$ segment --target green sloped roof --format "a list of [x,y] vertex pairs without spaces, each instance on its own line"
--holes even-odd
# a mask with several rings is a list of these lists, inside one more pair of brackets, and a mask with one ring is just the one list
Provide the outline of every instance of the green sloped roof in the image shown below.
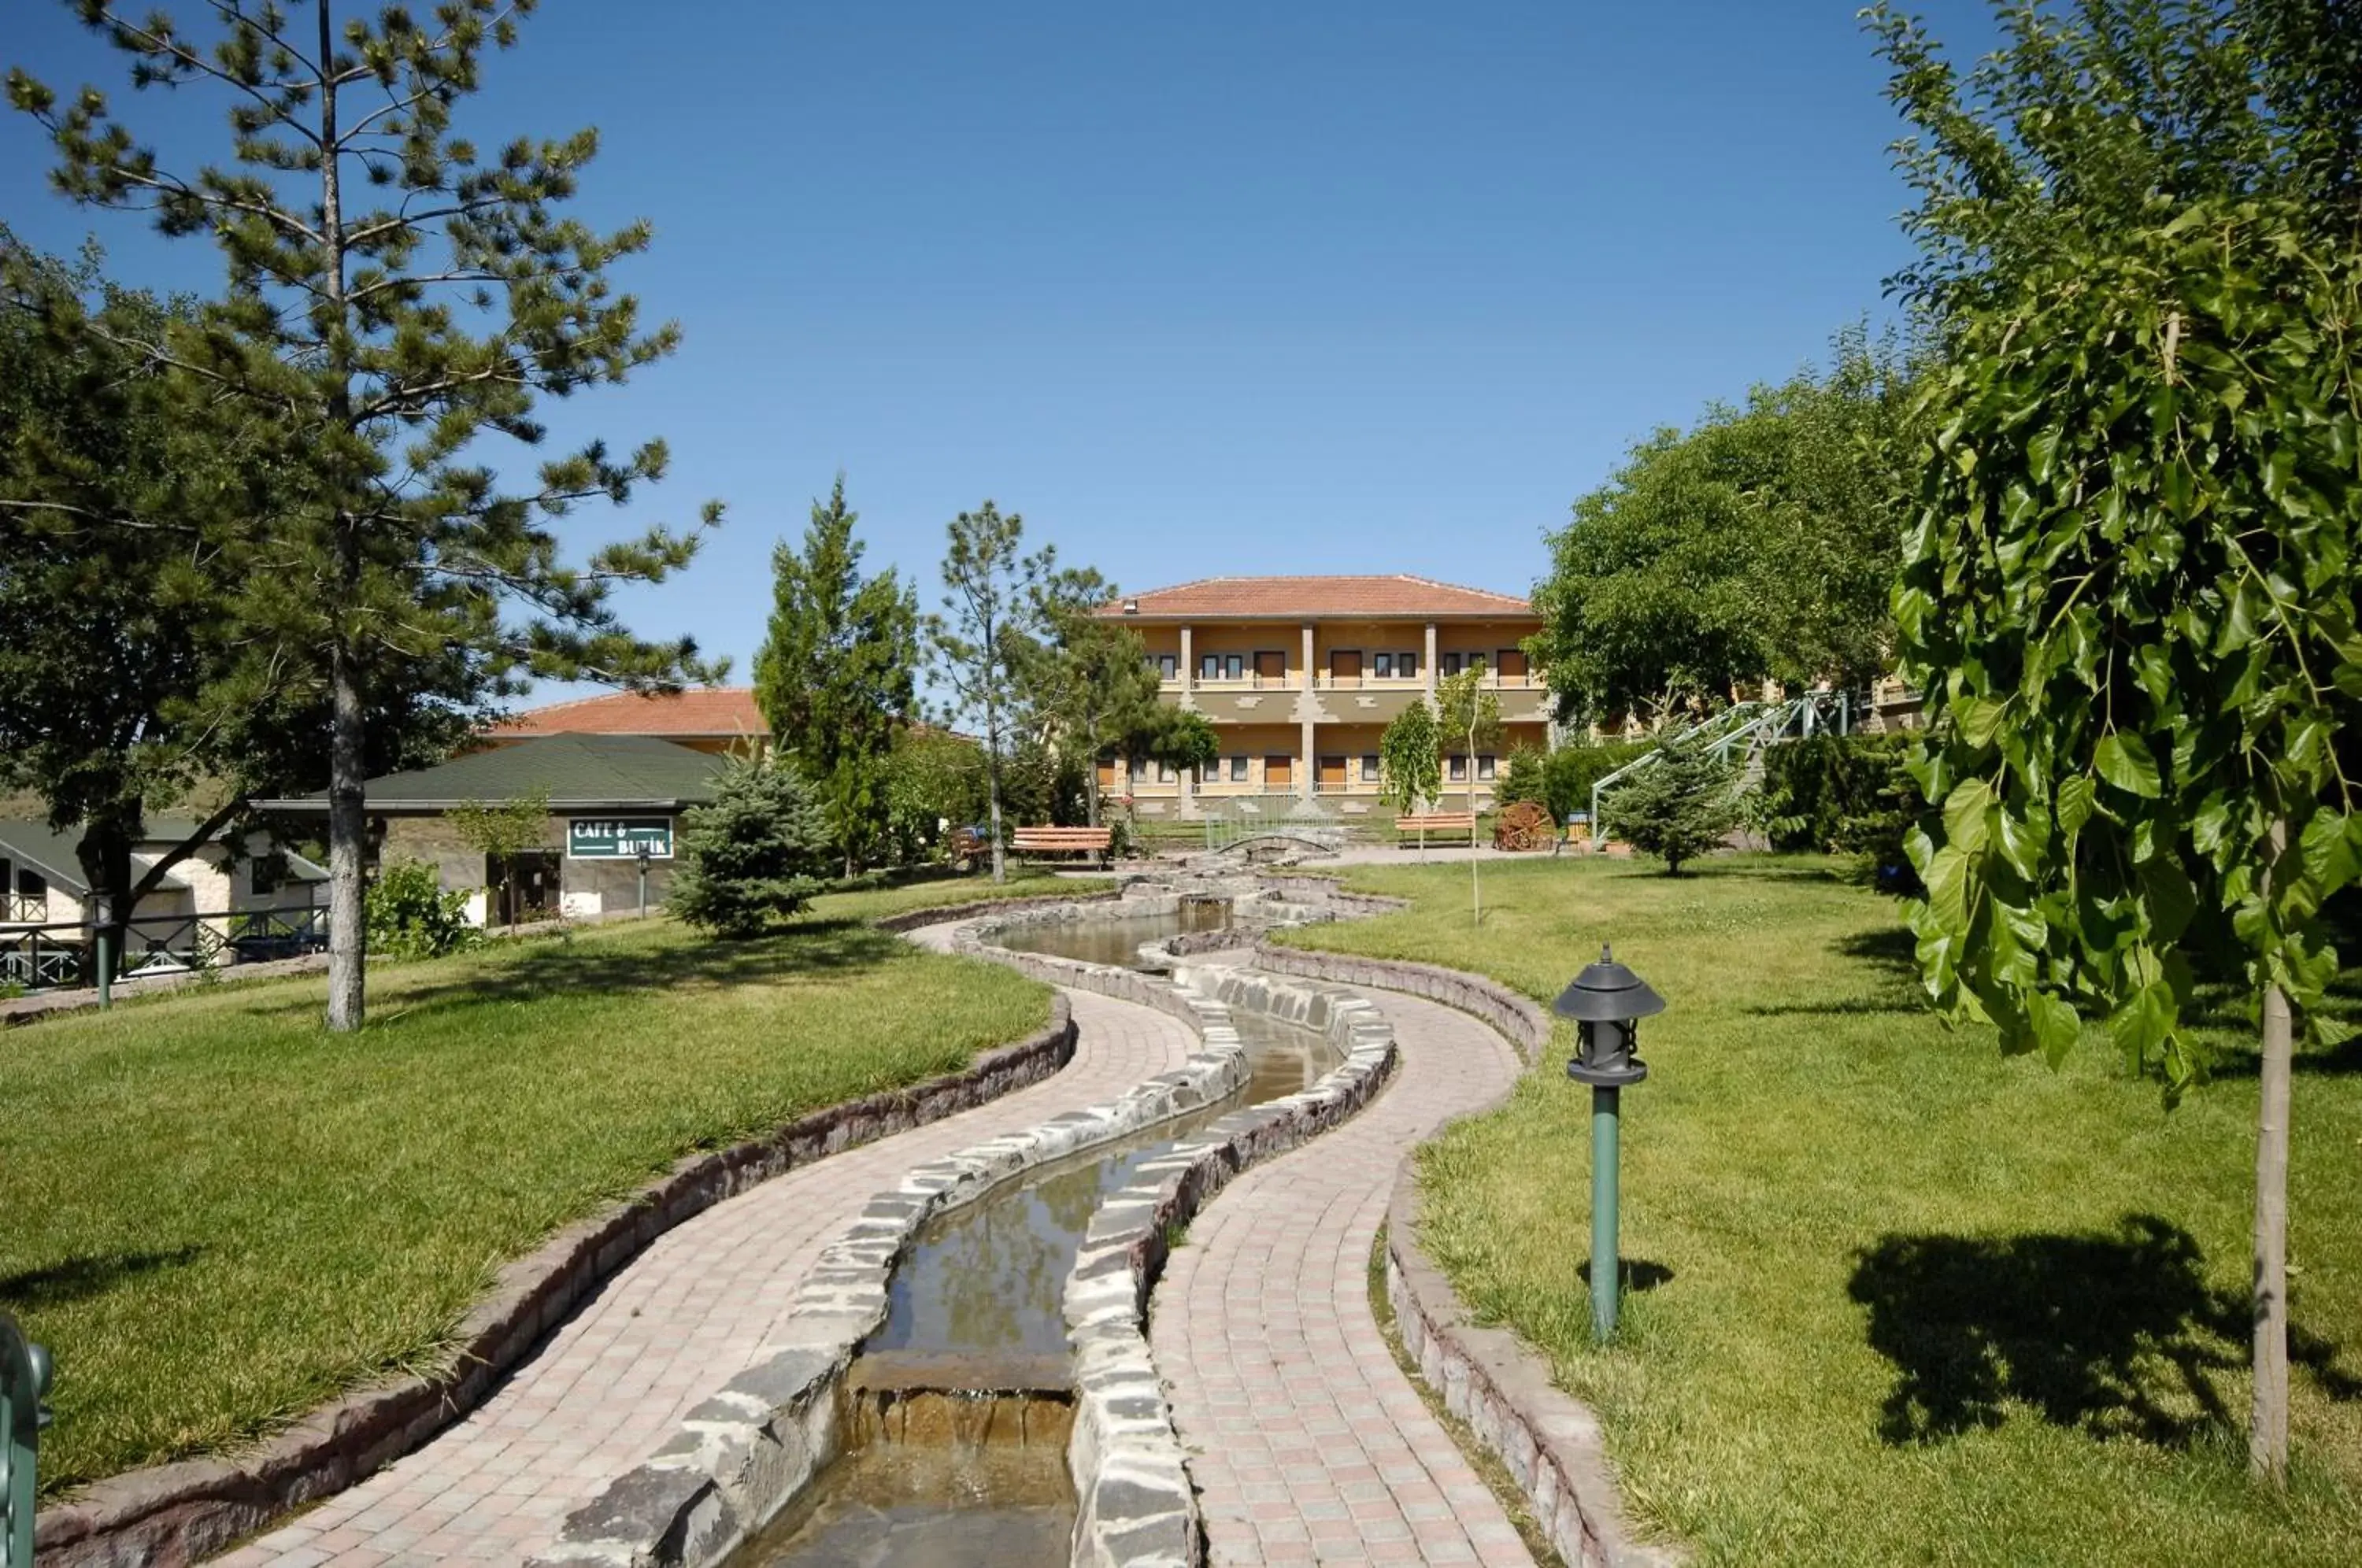
[[[32,867],[43,874],[47,881],[80,898],[90,892],[77,853],[81,832],[57,833],[42,821],[17,819],[0,820],[0,856]],[[193,834],[200,824],[195,820],[148,819],[146,834],[138,843],[142,849],[157,844],[176,845]],[[163,887],[187,891],[189,885],[176,868],[165,876]]]
[[[367,801],[370,811],[434,812],[471,801],[495,805],[546,789],[553,811],[607,810],[627,807],[679,807],[710,802],[727,758],[650,737],[567,734],[529,739],[467,755],[432,767],[382,776],[367,781]],[[286,811],[326,811],[326,791],[296,799],[259,802],[263,808]]]

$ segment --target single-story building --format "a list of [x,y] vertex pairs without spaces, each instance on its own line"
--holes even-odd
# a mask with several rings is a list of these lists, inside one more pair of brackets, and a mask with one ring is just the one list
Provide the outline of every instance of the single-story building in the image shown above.
[[[480,925],[556,915],[586,917],[636,910],[645,871],[647,904],[660,904],[670,883],[679,818],[686,810],[710,802],[729,756],[642,735],[557,734],[520,740],[469,754],[436,766],[373,778],[365,785],[373,855],[380,865],[415,859],[436,867],[442,888],[469,892],[468,918]],[[546,792],[548,812],[537,847],[512,856],[491,856],[461,834],[450,815],[463,806],[499,806]],[[270,812],[326,819],[326,792],[258,803]]]

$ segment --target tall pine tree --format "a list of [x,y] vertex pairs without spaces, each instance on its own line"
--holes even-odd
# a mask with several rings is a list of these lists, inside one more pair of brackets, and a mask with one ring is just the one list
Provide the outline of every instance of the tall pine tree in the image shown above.
[[133,85],[211,90],[226,104],[228,166],[142,145],[94,87],[64,99],[20,69],[9,72],[8,100],[48,129],[61,156],[54,182],[77,202],[151,214],[166,236],[211,237],[227,267],[226,298],[124,346],[175,372],[184,425],[200,433],[234,421],[289,478],[289,504],[243,546],[238,589],[216,612],[241,630],[250,689],[262,699],[307,672],[326,690],[331,873],[330,1027],[352,1030],[363,1021],[365,800],[370,708],[423,658],[451,649],[486,669],[658,686],[708,672],[689,638],[657,646],[630,635],[606,600],[613,583],[660,579],[689,561],[700,536],[660,528],[595,551],[581,569],[562,564],[552,524],[588,499],[622,503],[666,467],[661,442],[618,458],[599,441],[540,465],[533,483],[513,491],[466,453],[486,429],[536,446],[535,399],[619,381],[675,348],[677,328],[643,329],[634,299],[613,293],[607,269],[649,243],[645,221],[603,235],[560,213],[598,146],[591,129],[554,141],[519,138],[489,157],[451,128],[454,105],[479,90],[485,51],[511,48],[534,0],[447,0],[424,20],[400,6],[339,18],[335,0],[212,6],[196,31],[162,10],[138,15],[101,0],[66,0],[93,32],[128,58]]
[[1022,554],[1023,518],[1014,512],[1004,516],[988,498],[976,513],[960,513],[949,526],[942,574],[945,591],[945,613],[929,619],[929,640],[952,696],[951,710],[981,724],[986,755],[987,795],[993,880],[1007,880],[1002,832],[1003,786],[1011,746],[1026,701],[1023,677],[1038,628],[1038,588],[1054,568],[1054,549],[1048,547],[1030,557]]
[[[94,247],[73,263],[35,253],[0,227],[0,785],[39,797],[53,829],[73,834],[87,884],[111,905],[116,949],[134,911],[190,855],[238,831],[253,796],[307,792],[325,782],[326,691],[317,680],[291,679],[253,690],[238,628],[217,613],[239,591],[252,540],[273,525],[292,493],[266,420],[194,426],[179,415],[171,372],[126,346],[192,318],[193,306],[106,284]],[[464,732],[485,690],[480,669],[437,648],[377,691],[368,723],[372,772],[439,759]],[[184,838],[139,867],[132,854],[168,809],[193,818]]]
[[793,758],[816,794],[847,876],[883,841],[889,819],[888,772],[896,734],[913,715],[919,616],[915,594],[892,569],[866,579],[859,571],[865,547],[853,536],[858,514],[846,507],[843,475],[838,476],[827,503],[814,502],[800,552],[783,541],[774,549],[775,606],[755,667],[756,698],[781,753]]

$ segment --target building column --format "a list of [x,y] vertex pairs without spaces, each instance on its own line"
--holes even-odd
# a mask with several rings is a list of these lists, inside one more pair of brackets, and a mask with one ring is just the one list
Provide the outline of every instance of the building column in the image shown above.
[[1300,693],[1300,772],[1297,791],[1301,799],[1310,800],[1317,790],[1316,720],[1315,625],[1308,622],[1301,627],[1302,666]]
[[1431,699],[1437,690],[1438,677],[1438,629],[1436,624],[1429,623],[1424,627],[1424,653],[1423,665],[1424,689]]
[[1186,695],[1195,690],[1195,664],[1193,647],[1193,628],[1184,624],[1179,629],[1180,649],[1179,660],[1182,690]]

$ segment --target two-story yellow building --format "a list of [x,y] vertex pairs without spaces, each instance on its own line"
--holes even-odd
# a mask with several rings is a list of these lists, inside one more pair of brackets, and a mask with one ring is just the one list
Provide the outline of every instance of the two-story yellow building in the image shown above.
[[1185,777],[1150,764],[1127,780],[1104,768],[1103,789],[1131,796],[1142,816],[1196,816],[1236,797],[1291,796],[1331,805],[1345,816],[1377,808],[1380,734],[1410,702],[1429,701],[1440,679],[1475,667],[1496,692],[1502,722],[1498,743],[1469,757],[1465,745],[1445,744],[1444,796],[1451,803],[1473,786],[1480,804],[1488,799],[1502,759],[1518,745],[1544,748],[1550,736],[1551,696],[1522,646],[1541,624],[1527,599],[1401,575],[1219,578],[1129,595],[1099,613],[1137,630],[1161,675],[1165,701],[1206,714],[1221,739],[1221,756],[1212,767]]

